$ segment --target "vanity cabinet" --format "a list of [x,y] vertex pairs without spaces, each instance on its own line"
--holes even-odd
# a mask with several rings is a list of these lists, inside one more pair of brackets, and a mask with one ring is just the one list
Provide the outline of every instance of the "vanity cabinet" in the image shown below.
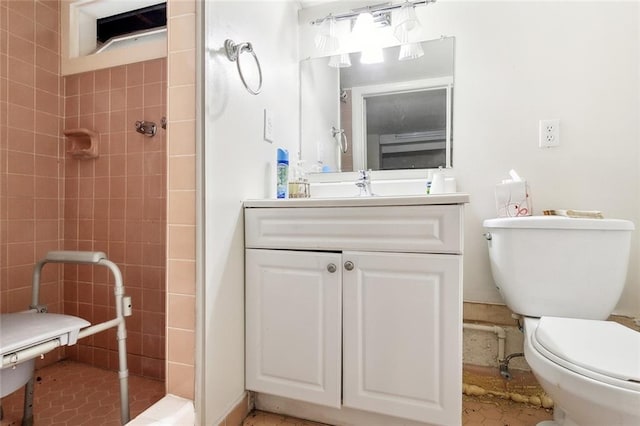
[[342,258],[354,264],[354,270],[343,272],[343,406],[431,423],[451,425],[450,416],[460,417],[461,380],[459,371],[462,367],[458,354],[461,350],[459,342],[455,341],[459,324],[459,284],[461,261],[460,256],[423,254],[345,252]]
[[[306,203],[285,201],[272,205],[268,200],[247,202],[245,213],[246,270],[246,389],[328,407],[336,417],[341,411],[368,412],[430,424],[451,425],[460,424],[462,367],[461,347],[462,203],[430,204],[429,197],[408,198],[407,205],[335,205],[323,207],[310,200]],[[390,202],[381,198],[377,203]]]
[[333,407],[340,407],[341,351],[342,318],[341,309],[342,290],[341,269],[341,254],[328,252],[306,252],[252,249],[246,249],[246,387],[250,390],[259,391]]

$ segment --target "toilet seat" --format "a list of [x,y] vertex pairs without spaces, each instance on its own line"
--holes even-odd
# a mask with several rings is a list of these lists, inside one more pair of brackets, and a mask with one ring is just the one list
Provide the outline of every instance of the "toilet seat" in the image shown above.
[[614,322],[553,317],[541,317],[531,339],[534,348],[542,355],[565,368],[598,381],[629,390],[640,392],[640,333]]

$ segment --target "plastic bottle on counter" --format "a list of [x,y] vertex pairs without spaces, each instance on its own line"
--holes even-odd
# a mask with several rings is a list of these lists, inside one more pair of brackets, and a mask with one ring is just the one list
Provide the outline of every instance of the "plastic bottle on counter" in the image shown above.
[[288,198],[288,182],[289,160],[289,155],[287,150],[283,148],[277,148],[277,183],[276,194],[278,199],[284,199]]
[[433,177],[433,172],[432,170],[428,170],[427,174],[426,189],[426,194],[430,194]]
[[432,181],[429,194],[441,194],[445,192],[445,174],[441,167],[439,167],[438,171],[433,173]]

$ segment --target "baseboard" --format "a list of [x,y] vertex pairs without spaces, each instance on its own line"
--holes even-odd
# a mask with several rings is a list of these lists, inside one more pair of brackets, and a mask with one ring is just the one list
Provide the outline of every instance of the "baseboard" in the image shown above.
[[249,413],[253,408],[253,400],[249,396],[248,392],[245,391],[243,395],[238,402],[237,402],[229,413],[222,421],[218,423],[218,426],[240,426]]

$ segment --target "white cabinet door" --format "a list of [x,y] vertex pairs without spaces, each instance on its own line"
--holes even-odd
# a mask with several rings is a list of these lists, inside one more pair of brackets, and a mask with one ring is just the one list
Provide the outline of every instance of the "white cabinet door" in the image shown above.
[[[461,304],[460,291],[462,256],[453,255],[343,252],[343,293],[343,402],[344,406],[435,424],[446,425],[460,424],[461,400]],[[354,266],[349,272],[347,262],[352,262]]]
[[340,253],[246,249],[246,389],[334,407],[340,407],[341,386],[341,285],[342,273]]

